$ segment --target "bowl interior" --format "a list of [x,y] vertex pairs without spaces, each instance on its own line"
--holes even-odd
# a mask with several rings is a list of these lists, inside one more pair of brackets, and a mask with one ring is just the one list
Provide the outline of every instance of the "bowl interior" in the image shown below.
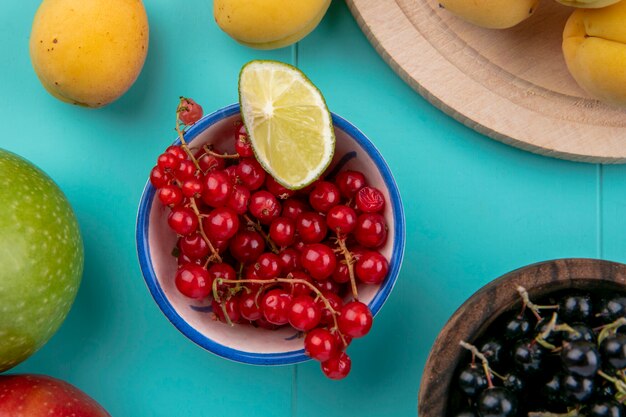
[[[213,320],[212,311],[209,301],[200,302],[185,297],[177,291],[173,278],[178,266],[172,251],[176,244],[176,236],[167,225],[168,209],[158,202],[153,187],[148,183],[142,199],[142,205],[147,213],[142,226],[141,209],[138,224],[138,240],[145,239],[145,259],[141,259],[143,250],[139,249],[143,272],[149,287],[155,299],[168,318],[188,337],[205,348],[221,356],[240,361],[259,364],[278,363],[292,363],[309,359],[304,355],[303,341],[297,332],[288,326],[276,331],[270,331],[247,325],[235,325],[235,329],[223,323]],[[337,169],[356,169],[365,174],[369,184],[380,189],[388,202],[384,212],[388,227],[388,239],[381,252],[390,262],[390,274],[382,285],[358,287],[361,301],[368,303],[374,314],[379,310],[395,282],[402,256],[404,240],[402,225],[397,220],[402,219],[400,201],[392,178],[384,173],[388,169],[383,160],[383,173],[373,159],[380,156],[371,143],[361,143],[350,136],[361,134],[339,117],[335,123],[336,147],[334,159],[326,173],[331,174]],[[225,111],[207,116],[189,131],[186,138],[192,148],[199,148],[204,144],[212,144],[221,151],[234,152],[233,139],[240,120],[238,107],[232,106]],[[403,235],[398,240],[398,233]],[[139,236],[143,228],[143,236]]]

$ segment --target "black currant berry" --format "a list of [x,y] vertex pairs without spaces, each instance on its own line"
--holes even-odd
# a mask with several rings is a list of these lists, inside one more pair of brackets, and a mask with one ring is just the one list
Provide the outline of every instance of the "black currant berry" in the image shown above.
[[503,347],[502,343],[494,339],[492,339],[484,343],[480,348],[480,352],[486,357],[489,362],[490,366],[497,366],[503,363],[505,360],[506,353],[507,353]]
[[595,375],[598,370],[600,369],[601,361],[600,355],[595,346],[595,345],[589,342],[578,341],[566,344],[565,344],[561,352],[561,360],[563,368],[565,371],[571,374],[584,377],[589,377]]
[[467,396],[471,398],[475,397],[483,391],[487,386],[487,380],[482,369],[474,365],[469,365],[459,375],[458,383],[460,388]]
[[604,322],[609,323],[614,321],[621,317],[626,317],[626,297],[616,297],[605,301],[602,303],[602,307],[598,316],[602,317]]
[[565,374],[561,380],[561,395],[564,400],[570,403],[575,402],[584,403],[590,400],[594,393],[594,380],[591,378],[587,378],[569,374]]
[[503,382],[504,387],[514,393],[519,393],[523,391],[526,385],[525,381],[516,374],[508,374],[505,378]]
[[[562,335],[560,331],[552,330],[548,336],[544,338],[545,341],[553,345],[558,345],[561,343]],[[535,332],[538,336],[542,334],[546,331],[551,319],[549,317],[545,317],[538,322],[535,328]]]
[[564,297],[559,303],[558,314],[561,320],[567,322],[586,321],[591,318],[593,309],[590,297],[587,295],[575,295],[571,296]]
[[518,340],[525,337],[529,335],[531,331],[531,323],[526,317],[522,316],[517,316],[512,319],[508,321],[505,325],[503,336],[505,340],[514,341]]
[[513,359],[516,366],[524,375],[532,375],[536,374],[540,371],[545,353],[539,344],[536,343],[529,340],[525,340],[517,344],[513,353]]
[[581,323],[576,323],[571,326],[575,332],[563,331],[562,333],[564,342],[577,342],[575,341],[595,342],[595,334],[592,329],[585,324]]
[[626,335],[622,334],[608,336],[601,344],[600,347],[600,351],[603,359],[615,369],[621,369],[626,368]]
[[601,384],[597,385],[596,390],[596,398],[603,399],[614,399],[618,392],[614,384],[611,382],[604,380]]
[[506,389],[501,387],[495,387],[484,390],[477,400],[477,408],[478,412],[481,417],[514,417],[517,413],[517,398],[513,393]]
[[540,391],[542,396],[546,401],[546,405],[550,406],[557,405],[561,403],[561,382],[562,376],[557,374],[552,377],[546,384],[542,386]]
[[585,412],[586,417],[624,417],[624,413],[623,406],[615,400],[600,400],[589,405],[586,414]]

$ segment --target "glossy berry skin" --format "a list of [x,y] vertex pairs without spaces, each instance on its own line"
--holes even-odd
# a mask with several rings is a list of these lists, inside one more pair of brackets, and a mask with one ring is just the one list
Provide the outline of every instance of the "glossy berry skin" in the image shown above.
[[262,310],[260,306],[260,300],[258,300],[256,292],[246,293],[244,292],[241,296],[239,300],[239,310],[243,318],[250,321],[254,321],[259,319],[263,317]]
[[198,226],[198,218],[192,209],[185,207],[174,207],[168,215],[168,225],[178,234],[184,236],[195,232]]
[[211,294],[212,284],[208,271],[201,266],[194,264],[187,264],[180,267],[176,273],[175,278],[175,284],[178,290],[187,297],[195,299],[203,299]]
[[305,351],[306,355],[320,362],[324,362],[336,356],[339,351],[336,342],[336,338],[331,334],[329,330],[321,328],[316,328],[307,333],[304,342]]
[[249,136],[245,127],[246,126],[242,124],[235,136],[235,151],[240,157],[245,158],[254,156],[252,146],[249,140]]
[[281,261],[281,269],[283,272],[283,274],[288,274],[296,270],[301,268],[300,259],[300,255],[295,249],[291,248],[287,248],[280,251],[278,255]]
[[503,382],[503,386],[510,391],[514,393],[518,393],[523,392],[526,386],[526,381],[519,376],[515,374],[508,374]]
[[283,325],[288,323],[290,306],[292,301],[292,296],[286,291],[279,289],[273,289],[266,293],[263,298],[261,305],[264,318],[269,322],[276,325]]
[[463,392],[466,395],[471,398],[477,397],[488,386],[486,378],[482,367],[469,365],[463,369],[459,375],[458,382],[459,387]]
[[253,263],[265,250],[265,242],[262,236],[258,232],[246,230],[237,233],[231,240],[229,245],[230,253],[236,260],[245,264]]
[[265,225],[269,224],[280,215],[281,207],[276,197],[267,191],[258,191],[250,196],[249,211],[260,223]]
[[355,267],[355,272],[358,279],[362,282],[366,284],[374,285],[382,283],[386,277],[388,272],[388,262],[384,256],[377,252],[370,251],[360,258]]
[[196,171],[196,167],[192,161],[186,159],[181,161],[174,174],[177,179],[181,181],[194,177]]
[[516,345],[513,352],[513,359],[520,372],[526,375],[534,375],[541,371],[543,360],[545,353],[539,344],[526,340],[524,340]]
[[171,175],[156,165],[151,171],[150,176],[150,181],[153,186],[158,189],[168,184],[172,179]]
[[229,320],[233,323],[237,323],[241,320],[240,305],[238,297],[231,297],[220,304],[213,300],[212,303],[213,312],[219,320],[223,322],[228,322],[225,318],[225,312],[228,316]]
[[[297,297],[303,295],[311,295],[312,291],[310,286],[303,283],[297,282],[284,285],[284,289],[291,293],[293,297]],[[309,283],[313,283],[312,278],[304,272],[299,270],[291,271],[288,276],[295,280],[300,280],[305,281]]]
[[269,230],[269,235],[271,240],[278,245],[282,247],[287,247],[294,243],[295,239],[296,225],[294,220],[286,217],[277,217],[271,222]]
[[327,234],[327,229],[326,222],[323,216],[317,213],[311,212],[304,212],[296,220],[296,231],[304,243],[318,243],[324,240]]
[[236,280],[237,276],[236,272],[233,267],[225,263],[216,263],[211,265],[208,269],[209,276],[212,283],[215,279],[232,280]]
[[202,107],[192,99],[188,98],[182,98],[178,108],[178,117],[183,124],[190,125],[195,123],[202,117],[203,111]]
[[591,300],[589,296],[579,295],[575,295],[571,296],[567,296],[560,300],[559,304],[558,313],[559,319],[567,323],[576,322],[585,322],[591,317],[593,312]]
[[614,321],[621,317],[626,317],[626,297],[615,297],[604,302],[599,314],[607,324]]
[[523,338],[530,335],[532,329],[530,321],[526,317],[518,316],[508,321],[505,325],[503,332],[503,339],[510,341],[515,341]]
[[387,236],[387,232],[385,220],[382,215],[375,213],[363,213],[358,218],[356,227],[354,231],[354,236],[359,244],[367,248],[377,248],[381,246],[385,243]]
[[174,185],[166,185],[158,190],[158,197],[163,205],[172,207],[180,204],[183,200],[183,194],[182,190],[178,187]]
[[185,197],[190,198],[196,198],[201,196],[203,189],[203,184],[201,180],[197,178],[191,178],[184,181],[181,187],[182,192]]
[[365,177],[361,172],[350,170],[346,170],[339,173],[336,178],[335,182],[341,193],[345,198],[349,199],[354,197],[358,191],[366,185],[366,181]]
[[586,416],[591,417],[624,417],[624,409],[621,404],[614,400],[602,400],[594,402],[588,406]]
[[254,266],[257,275],[259,279],[270,279],[277,278],[281,273],[281,259],[276,254],[270,253],[264,253],[259,256]]
[[568,332],[566,331],[562,332],[563,340],[565,342],[574,342],[578,341],[593,342],[596,340],[596,336],[591,328],[586,325],[581,323],[580,323],[570,325],[577,333],[573,332]]
[[261,187],[265,181],[266,173],[256,159],[252,158],[243,158],[236,167],[235,170],[237,176],[243,185],[251,191],[253,191]]
[[341,284],[342,283],[346,283],[350,281],[349,269],[346,263],[344,262],[337,262],[336,267],[332,275],[332,279],[336,282]]
[[331,279],[328,279],[324,280],[315,280],[313,283],[314,286],[322,292],[325,293],[333,293],[337,294],[341,291],[341,286],[333,280]]
[[175,170],[179,165],[181,160],[174,155],[166,152],[160,155],[157,160],[157,166],[162,170],[166,172],[170,172]]
[[212,207],[220,207],[226,205],[232,192],[233,186],[227,174],[223,171],[211,171],[205,176],[203,186],[202,199],[204,203]]
[[356,212],[350,207],[343,205],[336,205],[329,210],[326,215],[326,222],[329,229],[339,234],[348,234],[352,232],[356,226],[357,220]]
[[359,338],[365,336],[371,329],[373,318],[368,306],[361,302],[357,301],[351,301],[342,307],[338,320],[339,329],[344,334],[352,337],[353,338]]
[[561,354],[561,361],[564,370],[570,374],[585,377],[590,377],[596,374],[596,373],[600,367],[601,361],[600,355],[595,347],[593,343],[579,341],[570,343],[564,345]]
[[341,352],[340,354],[324,362],[322,362],[321,367],[323,372],[329,379],[338,380],[345,378],[349,373],[351,369],[351,359],[345,352]]
[[479,351],[486,357],[489,362],[490,366],[496,366],[501,364],[505,362],[508,349],[504,349],[503,343],[495,339],[491,339],[484,343],[480,346]]
[[230,196],[226,204],[230,208],[234,210],[237,214],[242,215],[246,213],[248,209],[249,202],[251,195],[249,190],[243,186],[239,185],[234,185]]
[[203,153],[198,159],[198,164],[203,172],[206,173],[213,171],[223,170],[225,167],[225,158],[220,158],[214,155]]
[[517,413],[518,404],[516,396],[511,392],[505,388],[499,387],[495,387],[484,390],[479,396],[477,400],[477,410],[481,417],[514,417]]
[[203,220],[203,227],[206,234],[211,238],[220,241],[227,240],[233,237],[239,228],[239,218],[237,214],[233,209],[225,207],[218,207],[211,211]]
[[358,209],[362,212],[367,213],[376,213],[381,212],[384,208],[385,204],[385,200],[383,195],[381,191],[376,188],[372,187],[362,187],[358,192],[355,199],[356,205]]
[[[556,331],[551,331],[547,337],[545,337],[545,341],[554,345],[559,345],[562,343],[563,333]],[[547,329],[552,318],[547,316],[538,321],[535,327],[535,334],[543,334]]]
[[278,198],[284,200],[294,195],[295,191],[286,188],[276,181],[271,175],[266,175],[265,186],[268,191]]
[[588,401],[592,398],[594,391],[594,380],[591,378],[587,378],[579,376],[566,374],[563,377],[561,381],[561,395],[564,400],[568,402],[573,402],[584,403]]
[[289,308],[288,319],[291,326],[297,330],[302,331],[308,331],[314,329],[319,323],[321,319],[321,310],[316,303],[313,298],[307,295],[303,295],[294,298]]
[[202,236],[198,233],[193,233],[192,235],[185,236],[180,239],[180,249],[183,254],[193,259],[199,259],[203,258],[209,254],[210,250],[209,246]]
[[[330,292],[323,292],[324,297],[325,297],[330,305],[335,311],[340,312],[343,305],[343,301],[341,297],[334,293]],[[331,311],[327,307],[325,303],[320,299],[318,299],[317,303],[321,310],[322,314],[321,323],[328,325],[333,325],[333,316]]]
[[325,245],[318,243],[313,243],[305,246],[301,253],[300,258],[301,264],[311,277],[317,280],[324,280],[330,278],[336,267],[336,258],[332,249]]
[[340,203],[341,198],[339,190],[335,184],[327,181],[318,181],[309,195],[309,202],[312,208],[317,211],[322,213],[326,213],[333,207]]
[[187,160],[187,155],[185,151],[179,146],[175,145],[172,145],[165,149],[167,150],[164,152],[170,154],[181,160]]
[[600,346],[600,351],[604,360],[607,361],[610,366],[616,369],[621,369],[626,368],[626,335],[622,334],[615,334],[617,335],[612,335],[603,340]]
[[308,209],[305,203],[299,200],[290,198],[286,200],[282,203],[282,211],[281,216],[289,218],[295,220],[303,213]]
[[556,374],[541,387],[541,396],[550,404],[559,404],[562,402],[561,393],[561,385],[562,375]]

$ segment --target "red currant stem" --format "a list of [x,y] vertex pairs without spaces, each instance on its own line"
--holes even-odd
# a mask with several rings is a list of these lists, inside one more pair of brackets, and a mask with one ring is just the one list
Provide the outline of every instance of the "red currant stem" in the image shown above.
[[[495,372],[490,369],[489,364],[487,359],[475,346],[468,343],[464,341],[460,341],[459,344],[464,348],[468,350],[476,357],[481,360],[484,372],[487,379],[488,384],[488,388],[494,388],[493,382],[491,376],[492,372],[495,376]],[[497,375],[501,378],[503,377]]]
[[212,258],[218,262],[218,263],[222,263],[222,258],[216,250],[210,241],[203,228],[202,222],[201,215],[195,201],[195,198],[191,198],[190,205],[192,209],[198,218],[198,225],[200,233],[202,237],[210,248],[212,255],[210,259]]
[[602,326],[602,329],[598,337],[598,344],[600,344],[608,337],[616,334],[618,328],[622,326],[626,325],[626,317],[621,317],[613,322]]
[[309,282],[303,279],[285,278],[275,278],[266,280],[258,279],[229,280],[220,278],[216,278],[213,283],[213,294],[216,302],[221,303],[217,290],[217,286],[223,283],[227,284],[240,283],[260,284],[265,285],[279,283],[286,283],[291,285],[298,284],[302,284],[307,286],[316,294],[316,298],[321,299],[327,309],[331,312],[333,319],[333,329],[337,331],[345,346],[347,344],[343,335],[339,330],[337,319],[339,312],[334,309],[328,300],[319,289]]
[[344,255],[346,264],[347,264],[351,286],[352,293],[354,298],[354,300],[358,301],[358,291],[355,278],[354,267],[355,260],[352,254],[347,247],[345,241],[345,237],[339,236],[339,233],[336,239],[340,249],[340,252]]
[[239,154],[220,154],[211,150],[207,145],[203,145],[203,149],[207,155],[208,154],[214,156],[218,158],[227,159],[236,159],[240,158]]
[[253,221],[247,214],[244,214],[243,216],[249,226],[253,227],[259,234],[261,234],[264,239],[269,246],[270,246],[271,250],[274,254],[278,254],[280,252],[279,251],[275,244],[267,234],[258,223]]

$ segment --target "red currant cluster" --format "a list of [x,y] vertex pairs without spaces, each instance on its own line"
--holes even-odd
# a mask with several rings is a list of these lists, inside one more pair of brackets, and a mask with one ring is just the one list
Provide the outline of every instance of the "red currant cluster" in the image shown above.
[[203,301],[211,297],[216,319],[230,323],[248,323],[254,326],[272,330],[288,324],[298,331],[306,333],[304,344],[307,355],[321,362],[323,372],[331,379],[341,379],[350,372],[351,361],[345,350],[352,339],[366,335],[372,326],[372,315],[367,305],[358,300],[357,281],[364,284],[380,284],[387,276],[388,260],[376,250],[386,243],[387,227],[382,212],[385,206],[383,194],[376,188],[368,186],[365,176],[361,172],[346,170],[331,178],[317,181],[304,189],[296,191],[285,188],[266,172],[255,158],[245,127],[241,126],[235,134],[235,154],[224,154],[206,144],[200,149],[189,149],[184,138],[184,128],[201,118],[202,110],[193,100],[181,98],[177,113],[177,129],[181,142],[181,146],[170,146],[159,158],[149,177],[161,203],[169,207],[168,224],[179,236],[175,252],[179,266],[175,276],[176,287],[185,296]]

